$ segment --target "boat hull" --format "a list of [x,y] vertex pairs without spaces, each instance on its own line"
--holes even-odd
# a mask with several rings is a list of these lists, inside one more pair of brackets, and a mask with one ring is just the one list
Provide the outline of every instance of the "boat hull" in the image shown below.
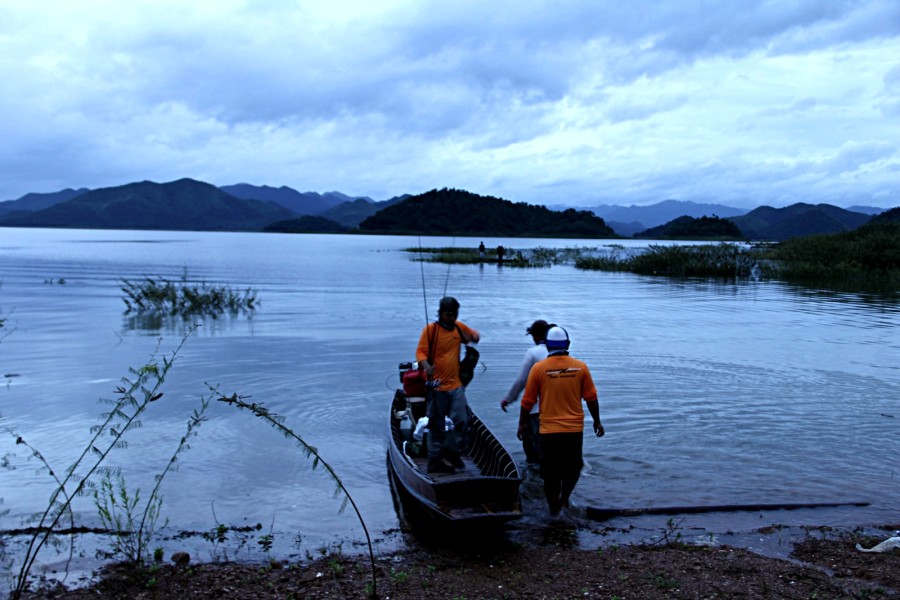
[[409,436],[409,428],[402,427],[403,419],[408,418],[409,405],[403,391],[397,390],[391,405],[389,425],[388,463],[397,484],[416,504],[434,519],[455,524],[499,524],[520,518],[522,514],[519,496],[519,488],[522,481],[520,471],[509,453],[478,417],[469,408],[469,440],[462,454],[465,468],[453,474],[427,474],[427,458],[424,451],[412,451],[413,441]]

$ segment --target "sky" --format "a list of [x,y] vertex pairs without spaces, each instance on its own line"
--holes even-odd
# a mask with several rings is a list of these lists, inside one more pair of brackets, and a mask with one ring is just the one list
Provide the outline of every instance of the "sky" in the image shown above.
[[742,208],[803,202],[888,208],[900,205],[900,0],[550,0],[314,0],[158,0],[0,0],[0,201],[70,188],[100,188],[147,180],[163,183],[187,177],[219,186],[244,183],[383,199],[446,187],[546,206],[648,205],[668,199],[718,203]]

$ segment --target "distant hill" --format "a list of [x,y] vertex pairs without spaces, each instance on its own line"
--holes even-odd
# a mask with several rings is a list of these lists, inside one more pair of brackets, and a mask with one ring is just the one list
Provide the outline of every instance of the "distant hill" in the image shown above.
[[348,228],[332,220],[319,216],[304,215],[298,218],[274,222],[262,228],[264,232],[287,233],[345,233]]
[[[697,218],[705,216],[733,217],[745,214],[748,210],[717,204],[696,203],[689,201],[666,200],[655,204],[644,206],[632,206],[603,205],[583,208],[591,211],[596,215],[604,219],[609,225],[621,223],[630,224],[637,223],[641,226],[637,231],[662,225],[682,216],[688,216]],[[625,234],[616,228],[617,233]]]
[[870,223],[900,222],[900,206],[898,206],[878,214],[871,219]]
[[608,226],[612,228],[618,235],[625,237],[631,237],[635,234],[646,230],[648,228],[638,221],[633,221],[628,223],[618,222],[620,221],[605,220]]
[[635,234],[634,237],[656,239],[705,240],[738,240],[743,239],[743,233],[733,221],[716,217],[706,217],[695,218],[688,216],[681,216],[670,222]]
[[361,222],[367,218],[373,215],[382,209],[397,203],[409,197],[407,194],[379,202],[374,202],[368,199],[359,199],[342,203],[334,207],[319,214],[319,216],[327,218],[350,228],[358,227]]
[[235,197],[247,200],[258,200],[274,202],[289,209],[299,215],[317,215],[341,204],[355,199],[338,192],[328,192],[324,194],[313,192],[302,193],[287,186],[282,186],[277,188],[269,186],[257,186],[244,183],[232,185],[220,186],[219,189]]
[[759,207],[742,216],[730,218],[749,239],[757,239],[781,241],[795,237],[819,234],[829,234],[852,230],[866,223],[872,218],[868,215],[825,204],[814,205],[803,203],[798,203],[790,206],[778,209],[767,206]]
[[257,231],[272,222],[297,217],[295,213],[278,204],[256,200],[239,199],[209,184],[189,179],[161,184],[147,181],[115,187],[92,190],[42,210],[0,217],[0,225],[38,227],[192,230],[236,230]]
[[45,209],[57,204],[70,200],[75,197],[89,191],[86,187],[76,190],[68,188],[62,191],[51,193],[29,193],[16,200],[0,202],[0,215],[5,215],[20,211],[32,212]]
[[883,212],[885,210],[877,207],[858,205],[854,205],[846,208],[846,210],[853,212],[857,212],[870,215],[876,215]]
[[589,212],[570,209],[560,212],[551,210],[545,207],[513,202],[489,196],[483,196],[462,190],[444,188],[409,197],[398,203],[381,210],[361,223],[359,228],[362,232],[405,234],[487,236],[581,238],[610,238],[616,236],[603,220]]

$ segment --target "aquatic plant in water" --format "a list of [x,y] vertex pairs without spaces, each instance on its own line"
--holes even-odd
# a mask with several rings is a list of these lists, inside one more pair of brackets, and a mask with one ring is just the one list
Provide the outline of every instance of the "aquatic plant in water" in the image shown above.
[[162,278],[144,277],[141,281],[122,280],[121,290],[124,294],[123,301],[126,306],[126,313],[146,314],[151,313],[178,315],[185,317],[196,315],[209,316],[213,318],[226,313],[234,315],[243,312],[253,312],[258,302],[257,292],[250,288],[237,292],[226,286],[212,286],[202,283],[198,285],[189,283],[186,271],[178,283]]
[[661,275],[677,277],[715,277],[730,278],[751,276],[757,263],[757,257],[737,244],[729,243],[710,245],[651,245],[642,252],[624,256],[617,252],[597,257],[581,257],[575,261],[576,268],[587,270],[626,271],[644,275]]

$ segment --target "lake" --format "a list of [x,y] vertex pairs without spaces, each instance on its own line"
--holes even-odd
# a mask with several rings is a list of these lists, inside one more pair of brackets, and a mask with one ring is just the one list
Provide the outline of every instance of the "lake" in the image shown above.
[[[769,524],[864,526],[898,522],[900,435],[900,303],[876,297],[803,288],[777,282],[681,280],[579,270],[564,264],[541,269],[419,263],[405,247],[477,246],[481,239],[236,233],[66,230],[1,228],[0,237],[0,336],[0,426],[23,437],[61,474],[84,447],[120,380],[158,356],[172,356],[195,320],[137,318],[124,313],[120,280],[151,276],[257,290],[260,304],[253,315],[204,320],[184,341],[158,399],[108,462],[146,495],[184,433],[187,419],[212,386],[263,404],[321,453],[350,490],[381,552],[404,544],[386,472],[386,408],[398,383],[398,363],[412,360],[419,333],[445,291],[461,302],[460,319],[481,332],[481,366],[467,392],[471,406],[525,467],[514,412],[503,413],[498,405],[531,342],[524,329],[537,317],[564,325],[572,339],[571,353],[589,364],[598,386],[605,438],[585,437],[585,470],[573,497],[576,506],[617,507],[865,501],[870,506],[689,516],[677,521],[687,533],[726,539]],[[179,531],[206,532],[217,526],[263,526],[259,532],[231,535],[228,557],[261,558],[258,535],[272,533],[276,556],[299,556],[327,547],[359,548],[365,537],[351,510],[340,515],[333,483],[290,441],[252,415],[213,401],[195,439],[163,484],[165,526],[158,544],[172,550],[188,546],[203,560],[222,550],[201,538],[176,539]],[[26,516],[46,507],[52,482],[11,434],[0,439],[1,530],[27,526]],[[577,518],[579,543],[589,544],[611,532],[646,540],[671,524],[666,516],[596,522]],[[548,522],[538,477],[527,472],[522,494],[526,517],[512,526],[510,535],[539,535]],[[644,245],[637,241],[503,239],[483,239],[488,248]],[[81,525],[101,526],[91,498],[76,500]]]

